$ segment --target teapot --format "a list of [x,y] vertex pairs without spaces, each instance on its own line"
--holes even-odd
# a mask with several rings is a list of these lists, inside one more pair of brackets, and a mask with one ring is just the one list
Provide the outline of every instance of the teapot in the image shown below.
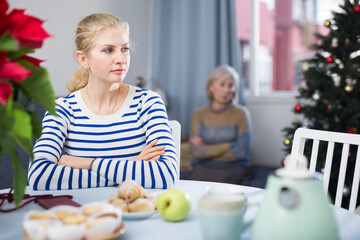
[[[286,158],[286,164],[284,168],[277,169],[274,173],[268,176],[266,187],[266,192],[254,221],[252,229],[252,240],[273,239],[281,240],[296,239],[324,239],[329,240],[338,238],[336,221],[330,206],[330,200],[322,187],[322,183],[311,174],[306,167],[307,161],[306,157],[301,155],[292,160],[289,154]],[[296,164],[288,164],[294,160]]]

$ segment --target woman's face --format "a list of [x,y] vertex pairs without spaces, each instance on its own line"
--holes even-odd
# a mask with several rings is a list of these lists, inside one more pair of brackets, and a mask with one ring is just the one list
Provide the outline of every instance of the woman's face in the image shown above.
[[130,57],[129,50],[130,46],[129,39],[129,32],[116,28],[109,28],[106,29],[94,38],[92,48],[86,58],[88,63],[89,75],[90,78],[111,83],[117,83],[122,82],[127,74],[129,68],[130,62]]
[[224,105],[228,104],[232,99],[234,95],[235,91],[235,82],[231,75],[224,75],[222,76],[221,76],[214,82],[209,86],[209,91],[212,93],[213,97],[213,102],[215,102],[219,104]]

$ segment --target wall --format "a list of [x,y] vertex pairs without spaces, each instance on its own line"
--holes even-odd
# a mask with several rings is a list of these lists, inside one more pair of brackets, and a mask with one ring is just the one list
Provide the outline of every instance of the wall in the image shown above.
[[267,97],[248,98],[247,103],[251,116],[253,125],[253,136],[250,157],[252,164],[257,165],[276,167],[280,167],[281,161],[285,154],[283,150],[284,146],[283,144],[284,136],[280,129],[290,126],[295,116],[292,110],[296,103],[294,95],[290,94],[282,95],[280,94],[276,96]]
[[132,84],[134,80],[137,76],[143,76],[147,78],[151,75],[148,66],[151,42],[149,36],[151,28],[152,10],[152,0],[108,0],[104,1],[100,0],[63,0],[59,1],[39,0],[9,0],[10,9],[16,8],[25,9],[27,14],[35,16],[41,19],[45,20],[43,26],[52,37],[44,41],[43,47],[37,50],[32,56],[46,60],[42,65],[48,70],[55,92],[56,96],[62,96],[68,93],[65,85],[66,81],[76,70],[79,66],[75,58],[74,34],[76,26],[79,20],[90,13],[99,12],[106,12],[119,17],[129,22],[133,49],[131,56],[131,66],[127,76],[124,82]]

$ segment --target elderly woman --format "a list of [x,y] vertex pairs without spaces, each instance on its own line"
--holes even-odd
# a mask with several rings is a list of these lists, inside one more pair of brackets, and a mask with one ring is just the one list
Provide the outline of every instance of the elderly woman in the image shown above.
[[231,67],[226,65],[222,65],[213,70],[208,79],[206,90],[210,103],[208,106],[198,110],[193,113],[190,140],[190,145],[193,158],[193,171],[191,179],[226,182],[238,184],[243,184],[242,180],[252,178],[251,170],[249,166],[249,152],[251,140],[251,129],[250,116],[248,111],[244,106],[236,105],[235,101],[237,93],[236,91],[239,83],[239,74]]

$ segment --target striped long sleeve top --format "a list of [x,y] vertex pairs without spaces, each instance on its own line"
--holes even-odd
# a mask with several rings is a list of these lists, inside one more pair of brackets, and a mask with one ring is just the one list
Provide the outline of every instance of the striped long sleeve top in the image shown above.
[[[112,185],[130,179],[134,180],[140,185],[147,188],[167,188],[172,187],[178,177],[176,151],[168,123],[167,113],[161,97],[152,91],[130,86],[128,94],[120,110],[111,115],[103,116],[96,115],[87,108],[81,96],[81,92],[77,91],[56,100],[56,105],[57,116],[45,114],[42,125],[43,125],[42,135],[37,141],[34,147],[34,161],[29,166],[28,176],[29,184],[34,190],[45,190],[86,188]],[[165,154],[156,161],[134,161],[135,157],[139,155],[146,145],[155,139],[159,140],[157,144],[165,146]],[[81,157],[95,158],[93,163],[92,170],[82,169],[76,169],[56,164],[63,154]]]

